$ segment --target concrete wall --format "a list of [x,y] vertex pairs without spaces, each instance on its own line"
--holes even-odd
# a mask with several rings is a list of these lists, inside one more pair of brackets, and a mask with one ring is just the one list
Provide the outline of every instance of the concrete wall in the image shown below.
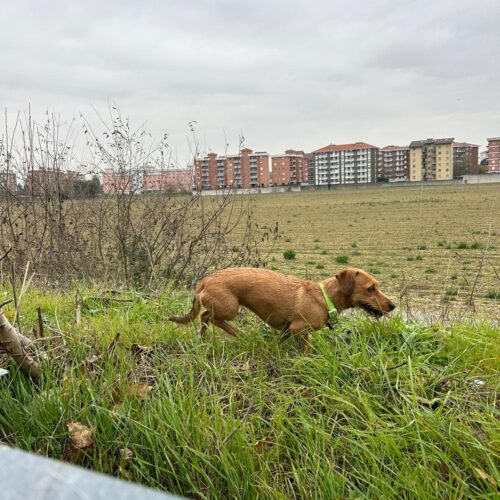
[[[469,175],[463,176],[463,179],[420,181],[415,181],[379,183],[370,183],[348,184],[343,185],[337,184],[330,187],[330,191],[350,189],[362,189],[385,188],[406,187],[435,186],[487,183],[500,183],[500,174],[484,174],[482,175]],[[329,190],[327,185],[315,185],[303,184],[300,186],[282,186],[263,188],[241,189],[231,190],[235,194],[268,194],[280,192],[323,191]],[[229,193],[228,190],[207,190],[200,193],[206,196],[220,195]]]
[[463,184],[472,184],[495,183],[500,183],[500,173],[489,173],[491,174],[473,175],[463,175]]

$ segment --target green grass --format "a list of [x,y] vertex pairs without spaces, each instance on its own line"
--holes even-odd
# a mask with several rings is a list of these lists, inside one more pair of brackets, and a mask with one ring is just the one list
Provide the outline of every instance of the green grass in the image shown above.
[[[378,321],[359,315],[344,317],[332,333],[327,329],[314,333],[312,354],[299,353],[292,339],[285,341],[250,316],[238,322],[243,334],[232,340],[216,329],[201,339],[193,327],[179,327],[165,320],[170,314],[188,311],[191,295],[172,289],[148,296],[134,291],[119,297],[132,299],[130,303],[86,301],[80,326],[75,324],[74,293],[50,295],[39,291],[29,291],[22,304],[22,327],[27,334],[36,320],[36,307],[43,309],[47,339],[39,342],[50,354],[51,361],[44,361],[44,376],[37,386],[18,373],[0,379],[0,439],[4,443],[189,497],[206,498],[437,498],[494,498],[496,490],[478,470],[498,481],[498,411],[494,408],[498,386],[498,332],[487,322],[431,326],[404,323],[400,318]],[[79,454],[71,453],[66,425],[70,421],[78,421],[94,429],[95,447]],[[151,387],[144,400],[126,387],[143,383]],[[108,346],[119,332],[121,341],[110,354]],[[129,349],[134,342],[144,347],[135,356]]]
[[289,249],[282,253],[285,260],[294,260],[296,257],[296,252],[293,250]]
[[335,257],[335,259],[336,263],[343,264],[347,264],[349,261],[349,256],[342,254],[340,254]]

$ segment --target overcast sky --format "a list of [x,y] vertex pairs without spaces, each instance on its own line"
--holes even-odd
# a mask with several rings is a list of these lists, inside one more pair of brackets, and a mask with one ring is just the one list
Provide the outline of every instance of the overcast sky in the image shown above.
[[427,137],[452,137],[484,146],[487,137],[500,135],[500,0],[354,0],[332,1],[296,0],[210,1],[206,0],[112,1],[0,0],[0,105],[12,112],[27,109],[28,103],[40,118],[47,107],[68,119],[81,113],[91,117],[93,107],[103,113],[110,99],[137,125],[145,121],[148,129],[159,137],[166,131],[182,165],[187,158],[187,123],[195,119],[202,147],[224,153],[226,134],[230,152],[238,150],[238,135],[243,133],[247,147],[279,154],[287,148],[312,150],[331,143],[365,141],[376,145],[401,144]]

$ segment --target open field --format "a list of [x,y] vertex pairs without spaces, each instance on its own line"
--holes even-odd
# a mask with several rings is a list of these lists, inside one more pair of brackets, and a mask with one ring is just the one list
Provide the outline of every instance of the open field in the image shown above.
[[[499,481],[498,370],[499,349],[498,332],[490,323],[481,322],[428,326],[418,323],[403,324],[400,317],[376,322],[362,315],[343,318],[334,332],[320,331],[313,335],[314,352],[306,356],[297,351],[293,341],[280,342],[276,335],[248,317],[239,321],[244,334],[231,341],[218,332],[201,339],[192,328],[177,327],[164,320],[171,313],[187,310],[191,294],[171,289],[148,295],[132,291],[118,295],[120,301],[102,301],[103,291],[79,289],[83,302],[80,325],[75,322],[75,292],[53,293],[31,289],[23,299],[21,314],[23,331],[33,338],[32,325],[37,323],[36,307],[43,310],[45,337],[36,341],[46,375],[35,385],[11,368],[11,375],[0,378],[0,442],[183,495],[198,498],[495,498]],[[72,445],[67,425],[73,421],[89,428],[91,437]],[[5,312],[12,319],[13,307]],[[2,291],[2,300],[11,292]]]
[[[261,225],[278,220],[281,236],[270,263],[271,268],[304,277],[319,279],[334,274],[343,264],[336,261],[337,256],[346,256],[349,264],[372,272],[382,283],[383,289],[414,310],[433,313],[469,314],[475,311],[485,316],[498,319],[500,315],[500,184],[487,185],[343,189],[328,191],[263,195],[254,197],[254,215]],[[295,250],[295,260],[285,260],[282,253],[287,250]],[[472,293],[472,306],[468,306]],[[347,259],[338,257],[341,262]]]

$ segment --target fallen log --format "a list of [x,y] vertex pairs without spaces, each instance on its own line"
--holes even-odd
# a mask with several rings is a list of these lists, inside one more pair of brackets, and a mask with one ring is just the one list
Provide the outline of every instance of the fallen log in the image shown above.
[[2,311],[3,307],[13,301],[9,300],[0,304],[0,350],[11,356],[19,367],[23,371],[33,378],[38,378],[41,374],[41,369],[38,363],[30,356],[26,353],[24,347],[27,339],[18,332],[11,324]]

